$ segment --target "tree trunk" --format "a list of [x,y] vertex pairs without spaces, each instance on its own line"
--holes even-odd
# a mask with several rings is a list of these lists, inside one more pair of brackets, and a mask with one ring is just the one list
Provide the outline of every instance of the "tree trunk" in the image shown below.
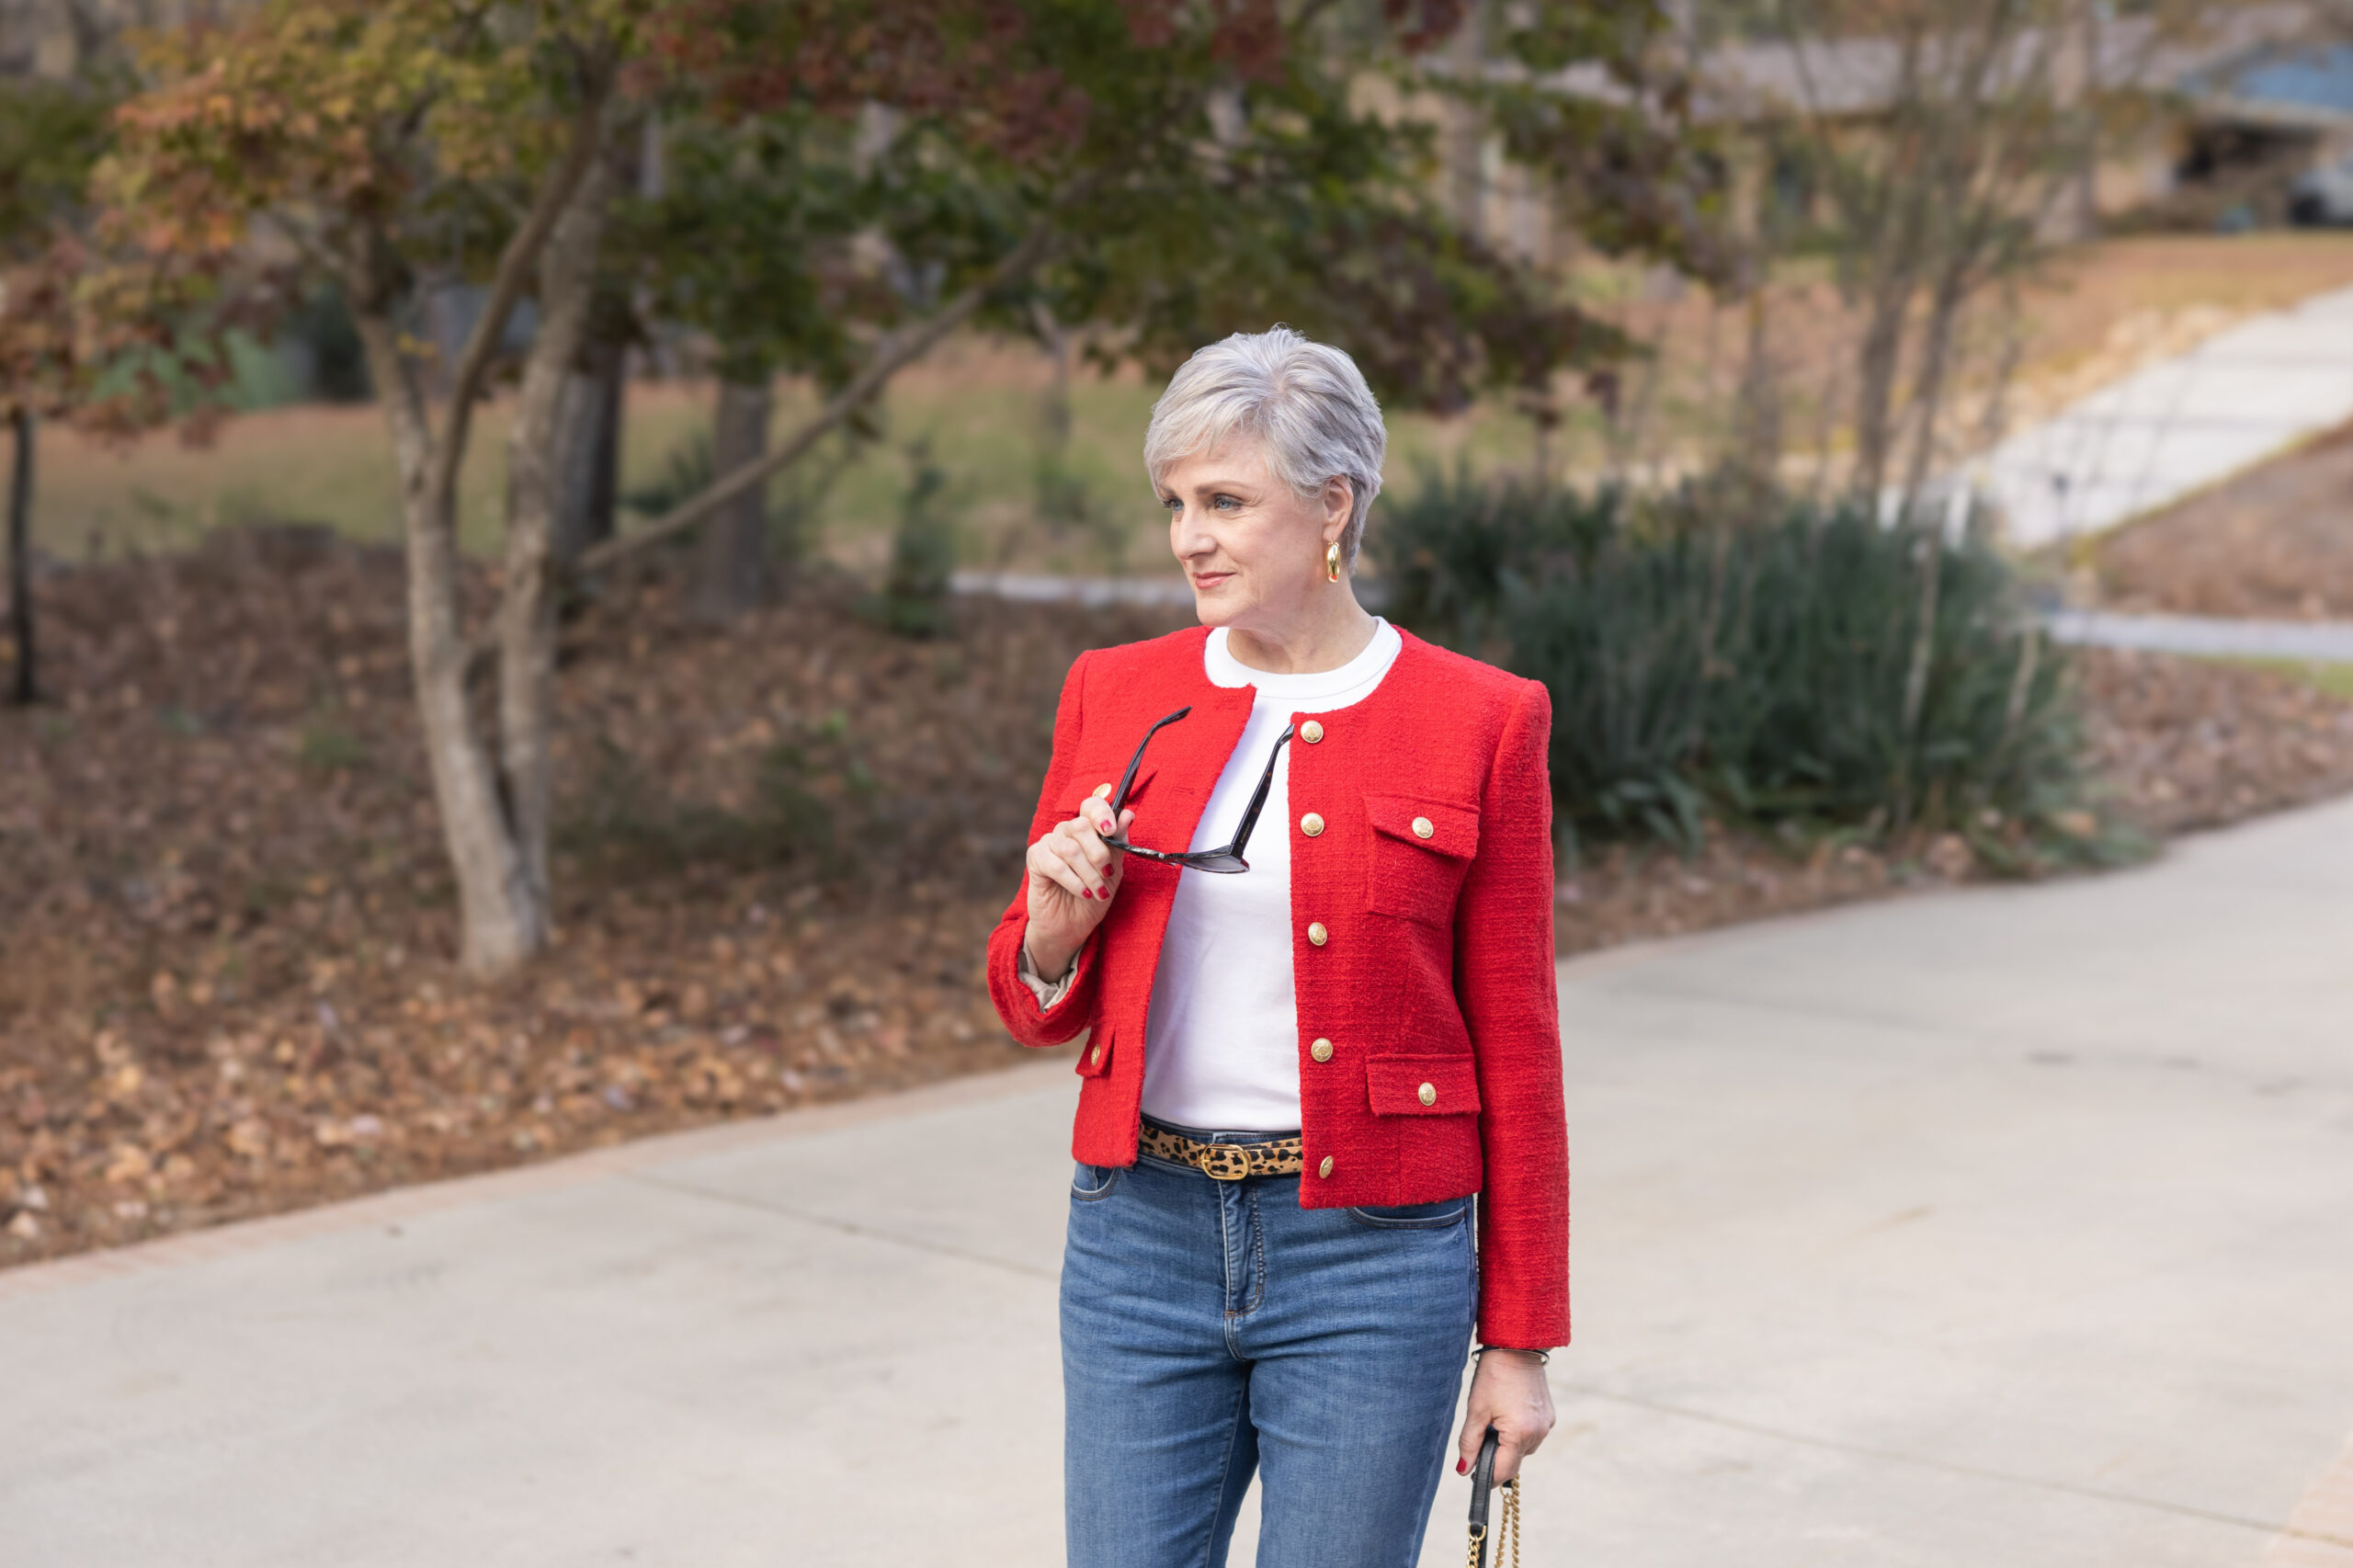
[[1043,301],[1032,301],[1032,318],[1050,364],[1050,381],[1040,407],[1045,448],[1051,461],[1060,466],[1065,460],[1074,425],[1070,390],[1071,362],[1069,335]]
[[[616,537],[620,447],[629,349],[634,324],[627,294],[608,281],[593,298],[575,373],[567,380],[560,415],[562,488],[556,514],[553,546],[555,562],[566,572],[584,551]],[[658,191],[658,134],[650,119],[622,125],[608,138],[600,164],[610,198]]]
[[[727,502],[703,525],[693,606],[698,619],[723,625],[756,608],[765,600],[767,585],[767,486],[755,485]],[[722,379],[719,385],[712,446],[712,473],[725,474],[756,461],[766,454],[773,403],[767,381],[738,382]]]
[[1915,506],[1929,478],[1935,458],[1952,342],[1966,291],[1968,271],[1973,252],[1950,258],[1946,274],[1938,280],[1922,334],[1919,371],[1915,388],[1913,450],[1900,494],[1900,508],[1906,516]]
[[[446,414],[437,433],[417,364],[401,347],[402,262],[389,232],[362,222],[342,259],[346,294],[392,439],[403,522],[412,675],[429,771],[459,898],[460,961],[484,976],[512,971],[545,946],[550,927],[544,865],[544,767],[536,774],[538,800],[525,789],[520,817],[499,759],[520,749],[510,742],[496,755],[473,721],[466,686],[472,650],[463,627],[458,534],[459,472],[506,324],[535,274],[541,279],[540,324],[527,367],[510,447],[509,525],[536,531],[536,540],[510,551],[501,614],[502,743],[512,705],[546,692],[523,678],[553,642],[546,592],[552,503],[551,427],[560,376],[574,360],[585,286],[569,288],[572,276],[594,277],[606,190],[594,169],[606,142],[610,75],[599,74],[576,109],[565,155],[543,178],[529,210],[502,249],[480,315],[456,360]],[[544,706],[535,735],[544,740]]]
[[460,607],[455,487],[439,478],[450,467],[443,460],[415,365],[401,352],[388,290],[369,295],[354,289],[354,320],[389,424],[399,483],[407,573],[409,637],[413,679],[436,804],[459,895],[461,963],[477,973],[498,973],[518,966],[545,944],[546,921],[511,831],[490,753],[472,719],[464,681],[469,650]]
[[10,622],[14,644],[13,703],[29,707],[37,699],[36,650],[31,586],[30,520],[35,461],[35,419],[29,410],[18,409],[13,416],[14,451],[8,505],[7,537]]
[[559,564],[567,567],[587,548],[615,537],[620,441],[622,415],[625,349],[620,344],[597,341],[590,345],[582,369],[567,376],[558,417],[560,490],[553,537],[554,556]]
[[[1449,96],[1442,109],[1448,204],[1460,231],[1478,240],[1486,239],[1484,150],[1489,129],[1479,105],[1458,96]],[[1479,84],[1483,65],[1483,40],[1478,6],[1467,6],[1447,53],[1458,79],[1467,85]]]
[[1733,461],[1735,473],[1753,496],[1760,497],[1779,487],[1783,443],[1781,381],[1771,339],[1764,284],[1760,282],[1745,301],[1746,333],[1740,381],[1735,402]]
[[548,861],[551,791],[550,745],[552,721],[557,598],[554,556],[557,512],[563,492],[563,457],[567,445],[589,445],[595,432],[574,432],[569,444],[562,422],[591,314],[609,188],[602,161],[582,179],[540,259],[539,328],[528,356],[509,431],[506,547],[499,618],[498,742],[504,798],[529,909],[536,921],[534,950],[549,935],[551,904]]
[[1856,460],[1852,487],[1859,504],[1876,508],[1896,435],[1895,400],[1905,327],[1916,285],[1916,271],[1907,258],[1901,258],[1880,278],[1869,303],[1858,355],[1856,409]]

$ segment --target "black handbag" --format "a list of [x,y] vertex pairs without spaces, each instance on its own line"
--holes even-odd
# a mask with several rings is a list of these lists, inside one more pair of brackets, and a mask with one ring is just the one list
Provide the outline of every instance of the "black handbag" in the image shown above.
[[[1486,1568],[1490,1527],[1490,1500],[1500,1435],[1497,1428],[1490,1425],[1472,1472],[1472,1491],[1469,1512],[1469,1568]],[[1499,1520],[1493,1535],[1499,1568],[1506,1541],[1509,1542],[1513,1568],[1518,1566],[1520,1534],[1520,1495],[1517,1478],[1502,1484],[1503,1503]]]

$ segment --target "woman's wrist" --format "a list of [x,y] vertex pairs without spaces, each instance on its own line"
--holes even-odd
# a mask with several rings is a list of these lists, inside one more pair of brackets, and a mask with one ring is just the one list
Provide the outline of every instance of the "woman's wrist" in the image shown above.
[[1494,1346],[1482,1345],[1475,1347],[1472,1352],[1474,1358],[1481,1358],[1490,1353],[1500,1353],[1509,1358],[1528,1358],[1532,1365],[1549,1365],[1550,1350],[1506,1346]]
[[1049,984],[1058,983],[1068,975],[1074,962],[1077,949],[1072,949],[1056,955],[1041,953],[1035,938],[1036,926],[1032,925],[1024,933],[1023,950],[1029,960],[1032,973],[1040,980]]

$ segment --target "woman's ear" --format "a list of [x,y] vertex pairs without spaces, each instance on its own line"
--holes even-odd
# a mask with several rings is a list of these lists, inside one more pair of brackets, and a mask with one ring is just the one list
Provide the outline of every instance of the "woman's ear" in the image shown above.
[[1327,480],[1322,494],[1324,517],[1321,532],[1325,544],[1336,542],[1344,534],[1353,508],[1353,483],[1347,477],[1336,475]]

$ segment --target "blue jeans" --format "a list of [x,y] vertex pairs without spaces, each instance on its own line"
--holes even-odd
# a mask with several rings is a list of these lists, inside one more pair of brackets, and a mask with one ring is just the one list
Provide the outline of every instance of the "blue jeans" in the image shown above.
[[[1253,1470],[1263,1472],[1260,1568],[1412,1568],[1443,1466],[1475,1313],[1477,1277],[1470,1199],[1385,1209],[1302,1209],[1296,1176],[1220,1182],[1188,1168],[1141,1157],[1133,1167],[1076,1167],[1060,1295],[1066,1415],[1066,1513],[1069,1568],[1221,1568]],[[1178,1129],[1197,1139],[1244,1143],[1281,1135]]]

